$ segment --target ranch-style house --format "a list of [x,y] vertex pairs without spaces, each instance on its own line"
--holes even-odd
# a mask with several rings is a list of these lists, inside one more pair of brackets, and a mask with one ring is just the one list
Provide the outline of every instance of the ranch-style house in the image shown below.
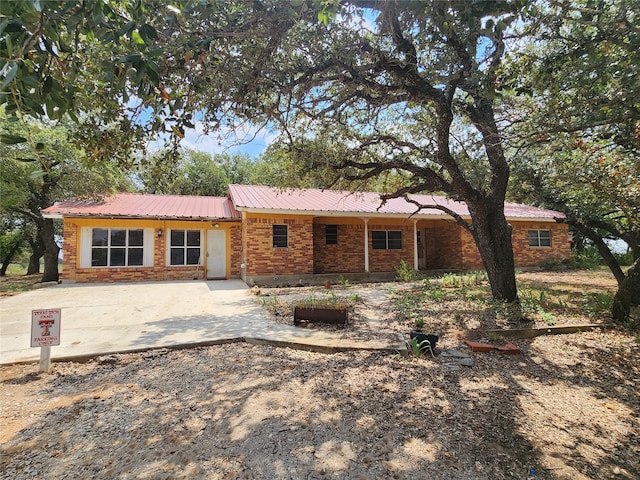
[[[282,189],[262,186],[230,185],[227,197],[154,195],[121,193],[97,201],[75,200],[62,202],[44,210],[45,217],[63,219],[63,282],[116,282],[240,278],[250,285],[284,285],[322,283],[327,279],[340,277],[366,279],[390,278],[402,260],[420,271],[461,271],[482,269],[481,257],[470,234],[442,211],[434,209],[418,210],[415,204],[398,197],[382,204],[378,193],[309,189]],[[512,238],[516,267],[536,267],[545,259],[562,259],[570,256],[570,242],[567,225],[555,221],[562,213],[508,202],[505,206],[505,214],[512,228]],[[423,205],[442,204],[468,220],[469,214],[465,204],[434,195],[413,195],[412,199]]]

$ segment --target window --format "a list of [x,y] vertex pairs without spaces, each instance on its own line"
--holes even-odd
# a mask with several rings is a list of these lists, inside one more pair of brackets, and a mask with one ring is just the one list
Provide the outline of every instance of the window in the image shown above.
[[93,228],[91,232],[91,266],[98,267],[142,266],[144,257],[144,238],[143,229]]
[[337,245],[338,243],[338,229],[337,225],[326,225],[325,228],[325,236],[326,244],[329,245]]
[[288,248],[288,229],[287,225],[273,225],[273,248]]
[[377,231],[373,230],[372,233],[372,245],[373,249],[380,249],[397,250],[402,249],[402,231]]
[[199,265],[201,254],[201,234],[200,230],[172,230],[170,232],[170,265]]
[[529,246],[534,247],[551,247],[551,236],[549,230],[528,230],[528,240]]

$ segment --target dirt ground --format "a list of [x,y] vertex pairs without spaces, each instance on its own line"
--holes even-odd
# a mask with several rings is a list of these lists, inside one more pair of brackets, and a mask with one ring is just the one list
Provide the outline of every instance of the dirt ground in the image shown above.
[[[424,283],[336,287],[336,294],[359,297],[345,336],[369,338],[406,332],[417,315],[425,318],[425,327],[441,335],[436,356],[407,357],[373,352],[350,352],[331,355],[239,343],[180,351],[163,350],[105,357],[86,363],[54,363],[50,374],[38,374],[37,364],[0,366],[1,435],[0,478],[227,479],[421,479],[640,479],[640,346],[634,334],[606,327],[594,331],[514,340],[522,354],[472,353],[462,342],[463,337],[499,343],[504,340],[484,334],[484,329],[511,325],[513,321],[482,300],[483,288],[447,289],[432,283],[424,296]],[[607,315],[597,310],[597,296],[615,290],[615,282],[604,272],[545,273],[519,275],[520,291],[538,299],[526,325],[605,323]],[[275,321],[290,321],[277,305],[297,296],[322,293],[277,289],[259,291],[258,300],[272,309]],[[471,357],[474,365],[453,370],[447,367],[443,352],[455,348]]]

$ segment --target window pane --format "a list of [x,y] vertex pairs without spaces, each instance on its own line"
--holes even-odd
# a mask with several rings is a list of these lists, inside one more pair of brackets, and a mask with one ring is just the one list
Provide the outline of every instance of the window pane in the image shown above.
[[200,246],[200,231],[194,230],[189,230],[191,231],[187,231],[187,245],[190,246]]
[[189,265],[195,265],[199,264],[200,253],[200,249],[198,248],[187,248],[187,262],[185,262]]
[[143,246],[143,237],[144,239],[143,230],[141,229],[139,230],[129,230],[129,241],[128,245],[131,246]]
[[400,231],[391,231],[387,232],[388,236],[388,248],[391,249],[402,249],[402,232]]
[[183,230],[171,230],[171,239],[170,245],[173,246],[184,246],[185,244],[185,231]]
[[538,240],[537,231],[535,230],[529,230],[528,233],[528,242],[529,246],[538,246]]
[[105,248],[93,248],[92,253],[91,266],[107,266],[107,254],[108,250]]
[[111,246],[126,246],[126,230],[124,229],[112,229],[110,234],[111,238]]
[[287,225],[273,225],[273,247],[277,247],[284,248],[288,247],[288,236],[287,234],[288,230]]
[[170,253],[170,264],[173,265],[184,265],[184,249],[182,248],[171,248]]
[[114,267],[119,266],[125,266],[125,260],[126,248],[112,248],[110,251],[110,266]]
[[104,229],[94,228],[92,231],[92,246],[108,246],[108,230]]
[[128,266],[143,266],[143,248],[130,248],[128,255]]
[[329,245],[337,245],[338,241],[338,230],[337,225],[326,225],[326,229],[325,233],[326,239],[326,244]]
[[385,249],[387,248],[386,239],[386,231],[372,231],[372,245],[373,249]]
[[540,230],[539,233],[540,242],[540,246],[551,246],[551,240],[550,231],[546,230]]

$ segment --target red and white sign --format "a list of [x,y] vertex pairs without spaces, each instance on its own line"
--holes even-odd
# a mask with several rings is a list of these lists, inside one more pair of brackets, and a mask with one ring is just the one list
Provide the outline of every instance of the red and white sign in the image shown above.
[[61,309],[42,309],[38,310],[32,310],[31,346],[31,347],[60,346],[60,329]]

